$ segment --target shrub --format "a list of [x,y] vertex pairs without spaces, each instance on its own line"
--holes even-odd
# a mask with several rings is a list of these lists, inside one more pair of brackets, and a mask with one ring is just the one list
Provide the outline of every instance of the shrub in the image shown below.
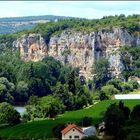
[[92,118],[90,117],[85,116],[85,117],[80,120],[79,125],[82,126],[86,127],[92,125]]

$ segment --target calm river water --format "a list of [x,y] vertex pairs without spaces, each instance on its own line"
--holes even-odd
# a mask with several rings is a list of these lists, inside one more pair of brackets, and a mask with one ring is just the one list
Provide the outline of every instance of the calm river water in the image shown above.
[[14,108],[21,114],[19,115],[23,115],[26,111],[26,108],[23,106],[14,106]]

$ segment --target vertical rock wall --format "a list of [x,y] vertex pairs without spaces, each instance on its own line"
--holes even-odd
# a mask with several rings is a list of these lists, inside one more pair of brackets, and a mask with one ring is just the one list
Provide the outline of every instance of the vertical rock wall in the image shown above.
[[33,61],[38,61],[42,59],[46,56],[52,56],[57,59],[66,64],[69,64],[75,67],[79,67],[80,69],[80,74],[86,77],[86,79],[92,78],[92,73],[91,75],[92,67],[92,66],[94,62],[102,57],[106,57],[109,60],[112,72],[112,76],[120,77],[119,76],[123,68],[123,66],[121,62],[119,52],[120,46],[128,45],[129,46],[133,46],[140,45],[140,36],[132,35],[127,32],[127,31],[120,28],[113,28],[112,31],[97,32],[85,33],[80,32],[76,32],[72,30],[67,30],[63,31],[60,35],[55,35],[50,38],[50,40],[49,44],[46,44],[43,38],[39,34],[35,34],[25,35],[20,38],[13,43],[13,47],[19,48],[21,57],[23,59],[26,61],[32,60]]

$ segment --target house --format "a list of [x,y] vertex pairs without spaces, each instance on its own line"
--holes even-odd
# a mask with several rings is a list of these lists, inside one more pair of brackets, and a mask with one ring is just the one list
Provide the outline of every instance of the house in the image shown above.
[[69,124],[68,126],[61,131],[62,135],[62,140],[78,140],[82,139],[82,138],[87,136],[96,135],[96,131],[95,127],[91,126],[93,127],[87,127],[81,128],[78,126],[74,124]]
[[90,126],[88,127],[84,127],[82,128],[85,135],[88,136],[95,136],[96,134],[96,128],[94,126]]
[[76,125],[74,124],[69,124],[68,126],[61,131],[62,135],[62,140],[67,140],[71,139],[75,140],[82,139],[85,135],[82,129]]

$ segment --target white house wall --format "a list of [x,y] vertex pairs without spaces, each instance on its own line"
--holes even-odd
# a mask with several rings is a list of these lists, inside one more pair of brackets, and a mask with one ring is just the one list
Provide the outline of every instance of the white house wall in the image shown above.
[[[71,139],[76,140],[75,137],[75,136],[79,136],[79,139],[82,139],[84,136],[84,134],[79,132],[77,129],[74,128],[72,129],[69,131],[64,135],[62,133],[62,140],[69,140],[69,138],[70,140],[69,136],[73,137]],[[72,130],[74,129],[75,131]]]

